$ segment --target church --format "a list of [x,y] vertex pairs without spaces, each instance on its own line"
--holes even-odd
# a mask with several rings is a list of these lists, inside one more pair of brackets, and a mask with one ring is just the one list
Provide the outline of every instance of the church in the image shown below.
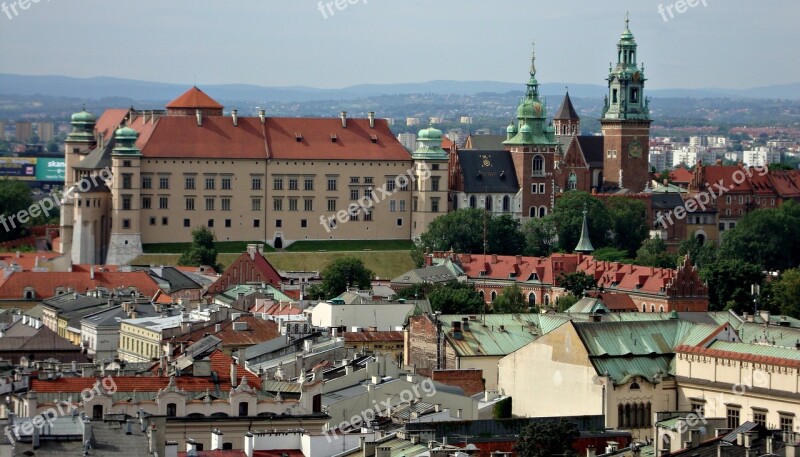
[[617,65],[608,69],[608,90],[600,118],[602,135],[580,135],[580,120],[567,91],[562,104],[549,121],[546,105],[540,97],[534,53],[531,58],[530,76],[524,96],[517,110],[516,122],[508,126],[505,137],[489,135],[469,138],[463,150],[452,149],[449,155],[451,209],[467,208],[483,208],[495,214],[509,214],[517,218],[541,218],[552,212],[557,195],[572,190],[607,192],[638,193],[645,191],[650,182],[648,157],[649,153],[650,125],[649,99],[644,96],[645,72],[637,63],[637,44],[626,19],[626,27],[617,44]]

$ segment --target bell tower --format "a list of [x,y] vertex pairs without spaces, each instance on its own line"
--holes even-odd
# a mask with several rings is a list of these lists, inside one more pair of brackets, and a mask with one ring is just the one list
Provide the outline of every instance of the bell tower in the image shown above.
[[617,45],[618,61],[615,67],[609,67],[608,92],[600,121],[602,133],[604,137],[604,169],[603,186],[609,188],[626,188],[634,192],[642,192],[650,181],[649,164],[650,115],[649,108],[649,99],[644,97],[644,87],[645,83],[644,68],[637,65],[637,45],[633,35],[629,28],[629,19],[626,18],[626,27]]

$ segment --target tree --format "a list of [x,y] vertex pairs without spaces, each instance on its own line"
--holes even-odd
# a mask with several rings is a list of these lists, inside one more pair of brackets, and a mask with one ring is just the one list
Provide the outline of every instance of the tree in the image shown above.
[[492,311],[495,313],[522,313],[526,311],[528,304],[519,285],[514,284],[514,285],[504,288],[492,303]]
[[750,264],[757,265],[760,269],[772,271],[781,270],[797,267],[800,256],[800,239],[796,235],[797,228],[800,224],[800,204],[791,200],[784,203],[781,207],[761,209],[751,212],[739,220],[735,228],[725,233],[719,252],[719,258],[738,259]]
[[0,241],[6,241],[22,237],[31,222],[30,220],[20,224],[19,215],[21,212],[25,217],[29,217],[28,210],[33,202],[30,189],[24,182],[4,179],[0,181],[0,211],[3,217],[0,227]]
[[665,242],[659,238],[653,238],[645,241],[642,246],[637,252],[636,258],[634,262],[638,265],[665,268],[676,268],[677,264],[677,256],[667,252]]
[[575,424],[562,419],[558,420],[535,422],[525,427],[520,435],[516,449],[520,457],[551,457],[556,456],[572,457],[576,455],[572,447],[575,440],[581,435]]
[[428,294],[428,298],[434,311],[439,311],[445,314],[462,314],[479,313],[484,311],[485,305],[483,298],[475,289],[473,285],[468,283],[455,281],[451,281],[437,287]]
[[774,302],[779,308],[781,314],[796,318],[800,318],[800,270],[796,269],[791,269],[782,273],[780,277],[775,283],[773,287],[774,293]]
[[222,267],[217,261],[217,252],[215,248],[215,234],[205,226],[192,229],[192,242],[188,250],[183,253],[178,261],[178,265],[185,266],[199,266],[204,265],[211,266],[218,271],[222,272]]
[[612,248],[614,247],[606,247],[595,250],[592,254],[595,260],[604,261],[626,263],[633,263],[632,259],[629,256],[627,250]]
[[522,234],[520,221],[515,219],[509,215],[502,215],[497,217],[493,217],[489,220],[487,228],[487,252],[500,255],[513,255],[522,254],[525,249],[525,236]]
[[692,263],[699,268],[701,268],[716,261],[717,249],[713,243],[701,243],[699,239],[693,236],[692,238],[682,241],[679,246],[678,254],[678,258],[681,259],[688,254]]
[[363,262],[360,259],[350,256],[337,259],[332,262],[323,270],[321,288],[325,298],[332,298],[339,295],[344,292],[350,287],[356,287],[360,289],[367,289],[370,287],[372,278],[374,275],[372,271],[366,268]]
[[649,230],[647,223],[647,207],[643,201],[622,197],[611,197],[606,202],[613,224],[613,245],[619,249],[626,250],[629,256],[634,256],[636,252],[641,246],[648,236]]
[[427,297],[430,292],[436,288],[436,285],[429,283],[417,283],[399,290],[397,293],[397,298],[412,299],[423,298]]
[[572,295],[576,297],[583,297],[585,291],[597,288],[597,283],[593,277],[581,272],[576,271],[568,274],[562,272],[558,279],[558,285],[568,291]]
[[46,146],[46,150],[51,153],[55,153],[59,151],[59,147],[58,143],[54,141],[49,141]]
[[571,294],[561,296],[556,299],[555,305],[555,309],[559,312],[564,312],[567,310],[580,300],[579,298]]
[[571,191],[566,193],[558,199],[552,216],[557,229],[559,250],[570,252],[574,250],[579,241],[583,224],[583,212],[586,207],[588,220],[590,238],[594,247],[599,248],[609,245],[609,234],[613,226],[612,218],[608,209],[602,201],[585,192]]
[[733,309],[739,312],[752,309],[752,297],[750,293],[751,285],[763,283],[764,275],[758,266],[747,263],[739,259],[729,259],[720,257],[717,261],[700,270],[700,278],[708,284],[710,308],[714,310]]
[[790,165],[786,163],[773,163],[768,166],[769,170],[773,171],[778,170],[790,171],[795,169]]
[[526,253],[533,256],[546,257],[553,253],[556,246],[557,234],[557,229],[551,214],[543,218],[531,218],[522,228],[522,232],[526,242]]

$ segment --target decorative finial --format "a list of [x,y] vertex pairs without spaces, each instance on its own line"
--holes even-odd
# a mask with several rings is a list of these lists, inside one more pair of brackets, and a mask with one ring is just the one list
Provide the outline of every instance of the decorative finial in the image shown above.
[[536,72],[535,63],[535,40],[533,40],[532,43],[532,50],[531,65],[530,72],[531,76],[535,76]]
[[629,29],[629,12],[626,11],[626,17],[625,21],[626,25],[626,29]]
[[567,84],[566,86],[565,84],[565,88],[567,95],[569,90],[568,85]]

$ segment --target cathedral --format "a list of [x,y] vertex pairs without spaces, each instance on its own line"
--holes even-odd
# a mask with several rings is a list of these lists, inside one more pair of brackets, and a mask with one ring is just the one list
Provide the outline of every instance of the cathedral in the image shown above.
[[540,97],[534,53],[531,58],[530,76],[524,97],[518,107],[516,121],[508,126],[505,137],[489,136],[484,140],[479,137],[470,137],[464,150],[451,150],[449,159],[451,198],[451,208],[483,208],[495,214],[510,214],[517,218],[544,217],[553,210],[557,195],[571,190],[636,193],[644,192],[650,181],[648,157],[649,153],[650,124],[649,101],[644,95],[645,71],[637,63],[637,44],[626,19],[626,27],[617,44],[617,65],[608,69],[608,90],[600,118],[602,135],[580,135],[580,120],[568,93],[549,122],[546,103]]

